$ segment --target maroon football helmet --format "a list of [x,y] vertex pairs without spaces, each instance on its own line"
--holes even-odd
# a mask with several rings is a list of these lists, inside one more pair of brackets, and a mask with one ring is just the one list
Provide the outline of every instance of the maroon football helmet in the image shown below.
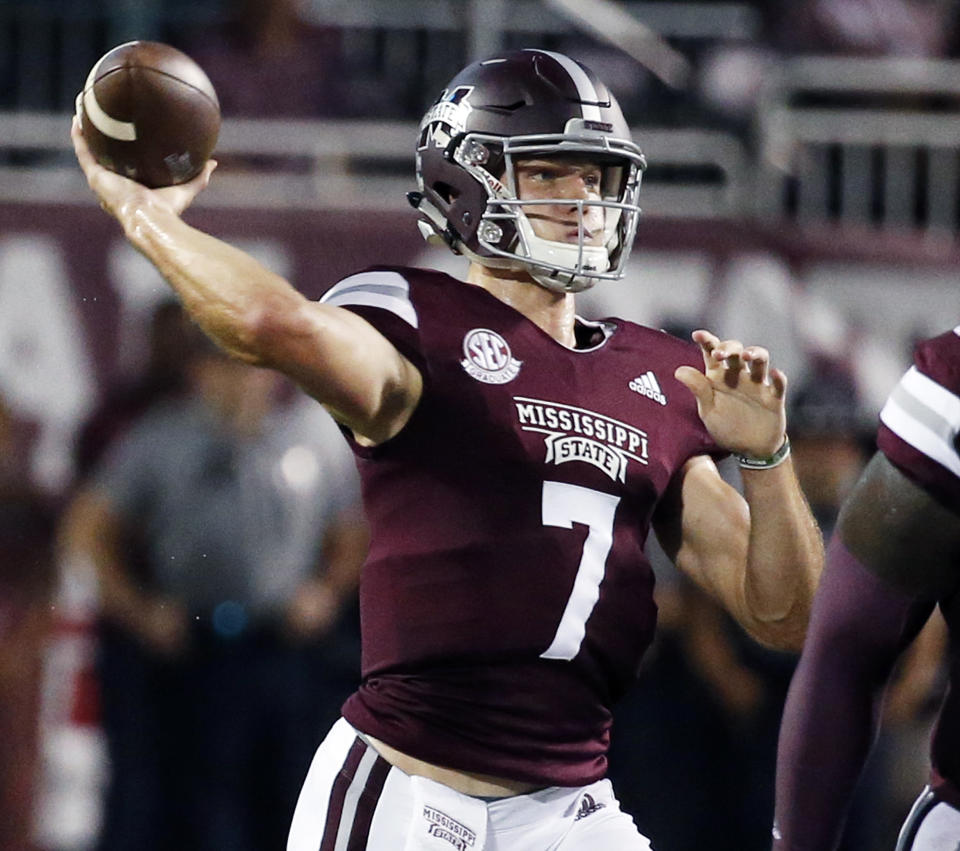
[[[523,50],[468,65],[447,86],[422,120],[416,160],[419,192],[409,194],[420,215],[419,227],[427,241],[443,241],[453,250],[487,266],[526,269],[539,284],[553,290],[575,292],[588,288],[600,280],[621,278],[631,249],[640,211],[637,202],[645,158],[630,133],[619,106],[607,87],[586,67],[562,54],[539,50]],[[561,158],[565,156],[582,158],[602,166],[601,200],[578,201],[579,239],[572,243],[537,237],[523,207],[563,204],[565,199],[518,200],[515,163],[526,158]],[[583,219],[584,207],[604,207],[603,244],[587,244]]]

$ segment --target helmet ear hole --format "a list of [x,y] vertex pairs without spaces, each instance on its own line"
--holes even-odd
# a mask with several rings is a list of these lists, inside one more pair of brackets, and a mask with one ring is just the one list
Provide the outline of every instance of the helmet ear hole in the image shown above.
[[440,181],[438,181],[433,184],[434,191],[448,204],[453,202],[458,197],[459,193],[454,187],[447,183]]

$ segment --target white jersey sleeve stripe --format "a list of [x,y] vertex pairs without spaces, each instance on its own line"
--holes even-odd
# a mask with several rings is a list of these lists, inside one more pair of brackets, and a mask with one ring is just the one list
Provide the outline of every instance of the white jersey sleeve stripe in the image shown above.
[[334,286],[321,298],[321,302],[335,306],[373,306],[390,311],[413,327],[418,329],[418,316],[409,296],[409,283],[397,272],[381,271],[362,273],[348,277]]
[[936,411],[930,408],[898,387],[894,391],[888,400],[898,407],[904,414],[948,445],[950,445],[956,433],[956,429]]
[[960,399],[916,370],[912,368],[890,396],[880,414],[881,421],[893,432],[908,444],[951,471],[960,477],[960,461],[955,442],[960,424]]
[[911,367],[909,371],[904,375],[894,392],[898,393],[902,392],[911,397],[939,417],[947,421],[955,434],[960,426],[960,398],[952,392],[922,373],[915,367]]

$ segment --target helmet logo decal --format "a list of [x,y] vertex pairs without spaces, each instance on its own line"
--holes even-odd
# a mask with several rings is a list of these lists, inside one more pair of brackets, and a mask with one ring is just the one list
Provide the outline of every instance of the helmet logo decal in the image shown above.
[[613,133],[614,128],[612,124],[608,122],[589,120],[583,120],[583,129],[599,131],[605,133]]
[[[430,127],[427,143],[431,142],[440,147],[445,147],[451,136],[464,132],[467,125],[467,119],[473,107],[466,101],[474,88],[473,86],[460,86],[452,90],[445,89],[436,102],[426,114],[421,122],[421,129]],[[448,125],[449,130],[441,134],[437,133],[437,124]]]
[[473,90],[474,86],[462,86],[458,87],[448,94],[446,89],[439,99],[451,103],[457,104],[464,100]]
[[470,331],[465,335],[463,342],[463,352],[465,356],[461,363],[465,371],[473,378],[487,384],[504,384],[512,380],[518,375],[522,362],[514,358],[507,342],[501,335],[488,329],[478,328]]

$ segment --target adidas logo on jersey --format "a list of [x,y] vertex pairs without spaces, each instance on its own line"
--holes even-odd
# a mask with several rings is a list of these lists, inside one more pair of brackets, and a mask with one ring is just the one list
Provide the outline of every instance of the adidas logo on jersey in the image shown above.
[[594,798],[589,794],[584,794],[574,820],[578,821],[604,808],[605,804],[601,802],[596,802]]
[[667,401],[653,372],[649,371],[631,380],[628,385],[630,389],[659,403],[665,406]]

